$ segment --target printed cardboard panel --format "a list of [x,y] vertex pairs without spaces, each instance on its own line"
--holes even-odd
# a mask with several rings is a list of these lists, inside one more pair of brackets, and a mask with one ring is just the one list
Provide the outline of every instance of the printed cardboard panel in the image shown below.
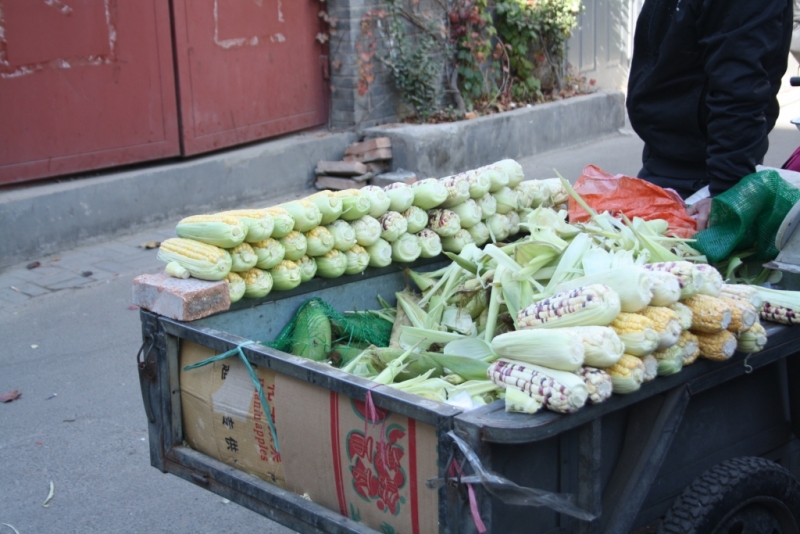
[[[237,355],[185,372],[184,367],[204,360],[217,354],[211,349],[182,339],[180,359],[180,377],[184,438],[192,448],[210,456],[281,487],[285,487],[284,474],[280,456],[277,452],[258,393],[246,368]],[[270,370],[253,366],[264,392],[267,403],[271,405],[271,411],[277,432],[279,427],[274,402],[276,397],[275,380],[276,373]]]
[[382,532],[396,534],[424,534],[438,532],[438,493],[425,487],[425,481],[438,475],[437,439],[434,427],[397,414],[377,409],[377,417],[368,417],[365,403],[283,375],[276,376],[276,409],[284,421],[292,421],[283,427],[279,438],[287,489]]

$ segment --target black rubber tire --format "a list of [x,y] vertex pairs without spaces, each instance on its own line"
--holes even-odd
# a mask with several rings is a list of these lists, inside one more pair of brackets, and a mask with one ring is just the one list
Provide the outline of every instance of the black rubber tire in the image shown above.
[[666,515],[659,529],[661,534],[800,534],[800,482],[788,471],[774,462],[758,457],[742,457],[728,460],[708,470],[695,480],[679,495]]

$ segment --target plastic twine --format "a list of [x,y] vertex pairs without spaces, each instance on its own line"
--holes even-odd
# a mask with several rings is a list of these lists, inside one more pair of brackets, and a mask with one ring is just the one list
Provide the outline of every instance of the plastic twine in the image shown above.
[[278,458],[280,458],[280,451],[278,439],[271,412],[270,407],[266,400],[261,384],[252,366],[242,351],[242,347],[256,342],[254,341],[246,341],[231,350],[221,354],[213,356],[200,362],[184,367],[183,370],[187,371],[198,368],[217,361],[223,360],[238,354],[247,369],[251,379],[258,393],[261,404],[266,414],[268,424]]
[[[371,390],[381,384],[376,383],[367,390],[365,402],[365,429],[364,431],[365,439],[368,434],[368,423],[371,422],[373,427],[375,427],[378,416],[378,412],[371,395]],[[379,438],[379,450],[382,451],[381,456],[384,469],[388,472],[388,465],[386,459],[387,450],[384,437],[385,433],[385,427],[387,416],[382,423]]]
[[[485,525],[480,516],[476,497],[472,483],[465,482],[467,488],[470,510],[473,522],[479,534],[484,534],[487,530]],[[461,467],[458,461],[453,457],[448,469],[450,477],[460,479]]]

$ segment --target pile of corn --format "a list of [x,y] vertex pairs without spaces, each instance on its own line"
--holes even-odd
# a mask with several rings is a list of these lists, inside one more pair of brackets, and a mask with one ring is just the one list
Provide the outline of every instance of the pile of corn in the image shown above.
[[399,183],[383,188],[375,186],[343,191],[322,191],[302,199],[262,209],[237,210],[187,217],[176,226],[177,238],[166,239],[159,248],[159,258],[167,263],[166,272],[174,277],[229,281],[232,303],[244,297],[261,298],[274,290],[289,290],[314,277],[335,277],[363,272],[367,267],[384,267],[394,262],[408,263],[420,258],[436,257],[443,252],[459,253],[468,244],[480,245],[502,241],[520,231],[521,216],[532,207],[561,205],[569,198],[559,179],[523,181],[522,167],[512,159],[440,179],[428,178],[409,185]]

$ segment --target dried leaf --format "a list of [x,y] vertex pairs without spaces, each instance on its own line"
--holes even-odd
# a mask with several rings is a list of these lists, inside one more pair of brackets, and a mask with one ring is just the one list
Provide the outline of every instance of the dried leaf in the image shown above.
[[34,261],[26,265],[26,268],[30,270],[30,269],[34,269],[40,266],[42,264],[38,261]]
[[43,504],[43,507],[49,507],[49,502],[53,499],[54,495],[54,484],[51,480],[50,485],[50,489],[47,497]]
[[4,403],[8,403],[18,399],[21,397],[21,392],[15,389],[9,392],[0,395],[0,402]]
[[141,248],[148,249],[154,249],[160,247],[161,242],[157,241],[150,241],[148,242],[144,242],[139,244],[140,249]]

